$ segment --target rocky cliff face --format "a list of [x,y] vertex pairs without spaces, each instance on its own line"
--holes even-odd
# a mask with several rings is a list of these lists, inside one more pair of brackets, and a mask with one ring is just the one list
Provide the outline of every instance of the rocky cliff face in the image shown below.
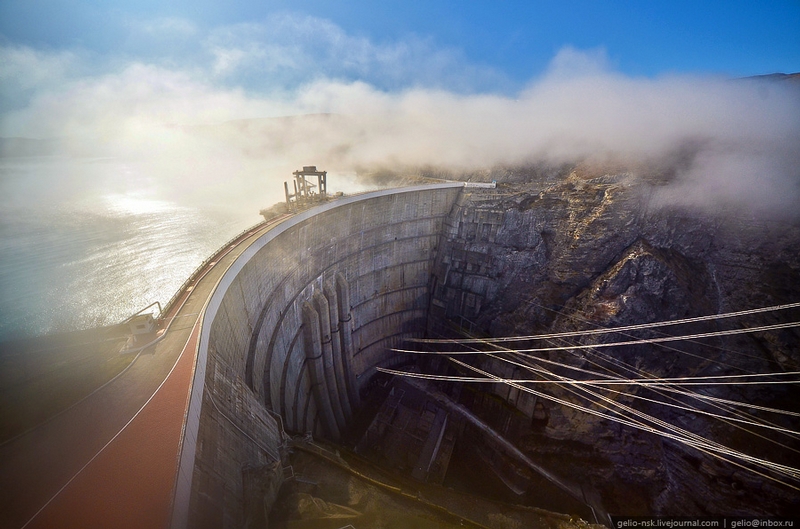
[[[485,336],[529,335],[672,320],[800,301],[800,223],[747,216],[733,211],[709,213],[676,207],[655,207],[651,198],[660,182],[643,180],[627,172],[584,171],[578,168],[547,178],[520,170],[499,175],[497,190],[477,190],[465,196],[450,216],[449,230],[441,243],[432,307],[433,320],[455,322]],[[798,490],[773,481],[770,471],[751,472],[735,458],[736,465],[676,441],[645,432],[542,399],[519,399],[498,389],[497,394],[531,418],[530,427],[513,440],[527,452],[563,474],[586,483],[599,492],[607,511],[613,514],[726,515],[788,514],[800,497]],[[630,378],[711,376],[796,371],[800,369],[800,329],[792,329],[656,344],[535,353],[555,375],[594,380],[598,373]],[[711,418],[708,412],[748,420],[766,419],[784,428],[799,430],[798,418],[739,407],[742,417],[694,398],[630,385],[595,391],[609,402],[564,385],[549,385],[545,391],[552,396],[606,413],[619,402],[684,430],[763,459],[798,467],[800,444],[796,438],[772,430]],[[598,343],[715,331],[800,320],[800,309],[744,317],[627,333],[512,344],[519,349]],[[797,385],[740,385],[684,387],[708,396],[800,412]],[[501,375],[512,372],[498,360],[476,360],[482,367]],[[778,478],[800,488],[800,481]]]

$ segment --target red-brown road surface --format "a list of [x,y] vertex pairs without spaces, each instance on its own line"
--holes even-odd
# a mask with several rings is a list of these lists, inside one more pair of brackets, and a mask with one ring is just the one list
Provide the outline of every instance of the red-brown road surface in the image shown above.
[[155,528],[168,526],[184,412],[188,401],[198,336],[199,324],[195,324],[190,337],[175,367],[163,384],[141,410],[110,444],[28,525],[32,528],[71,527]]
[[239,244],[226,246],[197,277],[182,303],[170,311],[171,325],[158,342],[145,350],[123,374],[76,405],[31,431],[0,446],[0,528],[18,529],[22,528],[163,528],[169,525],[183,429],[195,363],[202,312],[221,275],[253,240],[286,217],[281,217],[248,233],[239,240]]

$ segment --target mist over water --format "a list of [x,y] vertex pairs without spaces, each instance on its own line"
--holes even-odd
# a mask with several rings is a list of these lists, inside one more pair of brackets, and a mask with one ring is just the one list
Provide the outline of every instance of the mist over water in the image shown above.
[[[272,205],[283,189],[251,181],[250,187],[227,190],[215,201],[205,193],[202,201],[189,188],[183,196],[178,188],[159,186],[141,165],[110,158],[98,159],[51,156],[47,157],[7,157],[0,160],[0,341],[53,332],[68,331],[117,323],[154,302],[165,303],[197,267],[223,244],[242,231],[263,220],[258,214],[259,208]],[[353,175],[339,175],[331,190],[357,191],[363,188],[353,183]]]
[[[146,26],[148,41],[167,36],[181,46],[164,46],[162,55],[94,57],[79,50],[42,51],[22,46],[0,45],[0,137],[4,138],[0,160],[0,338],[116,322],[154,301],[165,302],[199,263],[235,234],[259,221],[258,210],[283,199],[282,183],[304,164],[329,170],[332,190],[355,191],[374,185],[355,176],[387,169],[402,173],[430,167],[475,174],[502,166],[575,163],[591,158],[616,160],[633,168],[657,167],[664,176],[652,194],[651,204],[711,210],[730,207],[746,213],[796,220],[800,212],[800,89],[796,81],[731,80],[707,76],[628,77],[614,72],[603,50],[578,50],[566,47],[555,54],[548,70],[521,87],[511,85],[501,72],[468,63],[461,54],[433,49],[428,42],[378,44],[350,36],[328,21],[288,14],[260,23],[204,29],[174,20]],[[315,35],[314,43],[290,38],[298,27]]]
[[[128,167],[112,160],[87,161],[63,159],[1,160],[0,167],[2,202],[0,214],[0,340],[116,323],[155,301],[166,302],[198,264],[232,236],[258,221],[257,211],[234,213],[189,207],[153,196],[133,185],[123,185]],[[34,197],[27,191],[27,202],[13,201],[34,180],[54,181],[52,174],[67,170],[95,173],[92,181],[108,184],[90,193],[77,193],[69,189],[43,189]]]

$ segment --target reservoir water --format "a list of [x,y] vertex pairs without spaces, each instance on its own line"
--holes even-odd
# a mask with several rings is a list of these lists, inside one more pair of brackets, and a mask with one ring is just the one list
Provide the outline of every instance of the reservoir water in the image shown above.
[[133,165],[115,159],[80,159],[57,157],[0,158],[0,341],[52,332],[74,330],[118,322],[155,301],[166,302],[195,268],[222,244],[241,231],[259,222],[258,203],[262,208],[275,202],[262,191],[260,199],[253,190],[242,190],[242,195],[251,197],[240,204],[226,196],[216,203],[212,200],[199,200],[186,181],[187,194],[181,193],[181,183],[171,182],[165,186]]

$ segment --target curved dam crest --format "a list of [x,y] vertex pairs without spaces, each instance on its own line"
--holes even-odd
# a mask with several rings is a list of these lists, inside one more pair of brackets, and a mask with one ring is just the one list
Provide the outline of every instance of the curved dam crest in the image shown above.
[[351,418],[360,391],[378,366],[390,367],[405,359],[388,351],[403,339],[424,334],[428,313],[433,269],[443,227],[465,183],[448,183],[387,190],[346,197],[311,208],[282,222],[251,244],[223,275],[205,309],[179,467],[173,516],[174,527],[224,525],[239,518],[243,499],[242,468],[268,466],[280,461],[282,430],[336,439]]

